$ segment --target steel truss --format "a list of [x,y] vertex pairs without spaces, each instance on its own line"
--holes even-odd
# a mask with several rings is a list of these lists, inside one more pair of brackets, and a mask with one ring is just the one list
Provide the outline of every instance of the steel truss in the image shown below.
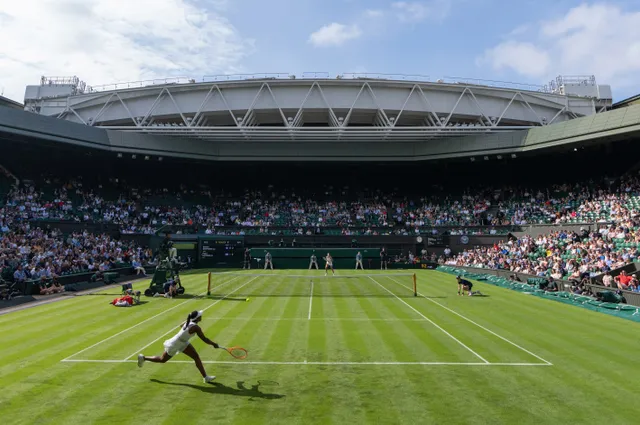
[[[331,141],[349,140],[374,141],[399,140],[410,141],[511,131],[552,124],[561,118],[570,119],[577,117],[569,108],[569,98],[557,95],[552,101],[539,93],[523,91],[505,90],[511,96],[508,103],[498,116],[487,114],[476,93],[487,96],[488,87],[455,86],[455,91],[462,89],[453,107],[446,113],[437,110],[422,84],[414,83],[400,109],[392,111],[384,109],[369,81],[362,81],[358,92],[347,112],[337,113],[328,100],[322,86],[322,81],[313,81],[302,101],[293,114],[280,105],[268,81],[263,81],[249,106],[240,111],[232,109],[223,91],[233,90],[230,86],[217,83],[202,83],[133,89],[129,91],[114,91],[67,98],[67,105],[58,117],[97,127],[123,131],[168,136],[195,138],[205,140],[288,140]],[[175,97],[177,91],[193,90],[197,86],[198,91],[205,93],[197,110],[182,111]],[[327,124],[326,128],[304,125],[309,112],[308,103],[312,96],[322,102],[322,113]],[[144,94],[146,98],[151,91],[156,96],[147,111],[142,115],[135,116],[127,105],[128,97]],[[352,125],[353,115],[361,112],[359,104],[366,98],[376,106],[371,126]],[[531,113],[527,125],[503,125],[507,113],[515,104]],[[110,125],[102,120],[105,113],[115,105],[121,107],[127,122]],[[401,125],[405,115],[412,114],[414,124],[416,111],[406,109],[412,99],[424,107],[418,125]],[[557,111],[551,119],[543,118],[530,103],[534,100]],[[269,114],[279,122],[277,126],[262,126],[258,114],[265,114],[264,101],[270,104]],[[160,104],[169,101],[174,109],[172,117],[158,118],[155,113]],[[220,110],[214,111],[219,115],[215,116],[206,107],[215,99],[224,105],[225,124],[221,124]],[[470,118],[468,110],[464,115],[456,115],[458,107],[465,98],[476,109]],[[83,108],[88,105],[103,105],[94,117],[83,116]],[[262,108],[257,109],[258,101],[263,101]],[[564,99],[564,107],[557,99]],[[313,113],[318,114],[317,105]]]

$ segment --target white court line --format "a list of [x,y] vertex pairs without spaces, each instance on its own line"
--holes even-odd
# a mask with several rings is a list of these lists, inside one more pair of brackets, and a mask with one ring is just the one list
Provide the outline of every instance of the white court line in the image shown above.
[[[202,363],[207,364],[233,364],[240,365],[244,364],[253,365],[315,365],[338,366],[342,365],[349,366],[420,366],[501,366],[519,367],[540,366],[551,366],[551,365],[540,363],[491,363],[469,362],[378,362],[339,362],[295,361],[286,362],[284,361],[207,361],[203,360]],[[109,359],[103,360],[93,360],[76,359],[72,360],[64,360],[61,362],[72,363],[137,363],[137,360],[113,360]],[[193,360],[171,360],[166,364],[193,364]]]
[[[552,363],[539,356],[502,336],[468,318],[445,306],[436,301],[433,300],[418,292],[418,295],[439,306],[463,319],[508,343],[517,348],[542,361],[548,365],[552,365]],[[408,288],[404,285],[391,277],[388,278],[393,281],[399,285]]]
[[313,297],[313,293],[314,283],[312,279],[311,281],[311,287],[310,294],[309,307],[308,316],[308,320],[311,320],[312,306]]
[[[233,274],[246,277],[251,277],[255,276],[260,277],[296,278],[307,278],[320,279],[328,281],[334,279],[333,275],[322,275],[323,269],[319,269],[317,274],[298,275],[281,273],[251,273],[229,272],[215,273],[218,274]],[[362,277],[352,273],[342,274],[340,270],[335,270],[335,278],[358,279]],[[413,273],[388,273],[386,274],[372,274],[372,276],[380,277],[393,276],[399,277],[402,276],[413,276]]]
[[[178,326],[174,326],[167,332],[162,335],[158,338],[143,347],[132,354],[124,358],[126,360],[141,352],[161,339],[168,334],[174,331]],[[214,306],[235,292],[236,292],[258,278],[254,276],[254,278],[232,291],[227,294],[222,298],[213,303],[202,310],[203,312]]]
[[370,276],[368,277],[386,291],[393,295],[393,296],[415,312],[427,321],[434,325],[436,327],[459,344],[463,347],[469,351],[485,363],[488,364],[489,362],[473,350],[452,335],[444,329],[428,318],[409,304],[394,294],[374,279]]
[[[177,308],[186,303],[199,299],[196,297],[200,297],[206,294],[206,291],[193,298],[180,303],[149,318],[115,334],[71,355],[62,361],[66,361],[88,350],[97,346],[118,336],[143,324],[168,312]],[[240,277],[236,277],[229,280],[221,284],[216,287],[217,288],[231,282],[232,281]]]
[[315,321],[358,321],[369,322],[373,321],[392,322],[421,322],[425,319],[417,318],[413,319],[391,318],[344,318],[336,317],[332,318],[326,317],[315,317],[310,319],[302,317],[279,318],[275,317],[244,317],[240,316],[232,317],[211,317],[203,318],[202,322],[229,320],[227,321],[240,320],[271,321],[306,321],[310,320]]

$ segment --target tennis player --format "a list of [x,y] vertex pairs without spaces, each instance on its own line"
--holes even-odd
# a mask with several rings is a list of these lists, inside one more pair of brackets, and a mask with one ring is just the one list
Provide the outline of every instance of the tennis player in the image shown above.
[[358,267],[359,266],[363,271],[363,267],[362,258],[363,258],[361,252],[358,252],[356,256],[356,264],[355,268],[357,271]]
[[325,258],[324,256],[325,264],[325,275],[326,277],[328,273],[328,269],[332,269],[331,270],[334,276],[335,275],[335,271],[333,265],[333,259],[330,254],[329,252]]
[[164,351],[161,356],[148,357],[141,354],[138,355],[138,366],[142,367],[145,361],[149,361],[155,363],[165,363],[177,354],[181,352],[193,359],[202,376],[205,383],[212,382],[216,377],[207,375],[202,362],[198,354],[189,341],[194,335],[198,335],[203,342],[216,348],[220,346],[206,337],[198,324],[202,319],[203,311],[193,311],[188,316],[186,322],[182,324],[179,332],[170,339],[164,342]]
[[315,253],[310,257],[310,261],[309,270],[311,270],[314,265],[315,267],[316,271],[317,270],[319,269],[317,261],[317,257],[316,257]]
[[460,295],[464,296],[464,291],[467,290],[469,296],[472,296],[472,290],[473,284],[469,281],[465,279],[462,279],[462,278],[459,274],[456,278],[458,282],[458,295]]
[[266,270],[268,266],[269,267],[273,270],[272,256],[270,252],[266,252],[265,257],[265,264],[264,269]]
[[384,268],[386,271],[388,268],[388,255],[385,248],[382,248],[380,252],[381,266],[381,270]]
[[244,269],[251,269],[251,253],[249,249],[250,248],[246,248],[244,254],[243,270]]

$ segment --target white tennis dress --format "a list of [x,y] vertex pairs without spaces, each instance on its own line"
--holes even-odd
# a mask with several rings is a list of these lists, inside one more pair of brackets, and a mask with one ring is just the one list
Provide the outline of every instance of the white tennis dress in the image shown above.
[[197,334],[196,333],[190,334],[189,331],[192,327],[197,325],[198,323],[190,322],[186,329],[182,326],[180,330],[173,338],[169,339],[164,342],[164,348],[168,355],[172,357],[181,352],[190,344],[190,339]]

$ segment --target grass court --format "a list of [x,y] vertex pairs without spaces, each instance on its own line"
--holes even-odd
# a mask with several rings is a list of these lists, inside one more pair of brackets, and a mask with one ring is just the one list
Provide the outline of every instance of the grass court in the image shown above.
[[[637,421],[635,402],[640,381],[638,324],[628,321],[477,282],[473,287],[487,296],[459,297],[455,277],[435,271],[417,271],[419,297],[413,296],[411,275],[374,271],[338,271],[335,277],[324,278],[324,272],[292,270],[213,274],[211,296],[207,296],[207,271],[197,271],[182,275],[187,294],[176,299],[142,297],[143,304],[129,308],[116,308],[108,303],[120,293],[119,287],[88,295],[77,296],[0,316],[0,417],[9,424],[345,424],[628,424]],[[201,326],[208,337],[225,346],[240,345],[249,351],[248,359],[238,361],[222,350],[214,350],[195,337],[191,339],[209,374],[218,376],[214,384],[204,384],[192,361],[181,353],[165,364],[146,363],[141,370],[136,363],[137,354],[157,355],[192,310],[206,310]],[[134,284],[135,289],[145,290],[148,279]]]

